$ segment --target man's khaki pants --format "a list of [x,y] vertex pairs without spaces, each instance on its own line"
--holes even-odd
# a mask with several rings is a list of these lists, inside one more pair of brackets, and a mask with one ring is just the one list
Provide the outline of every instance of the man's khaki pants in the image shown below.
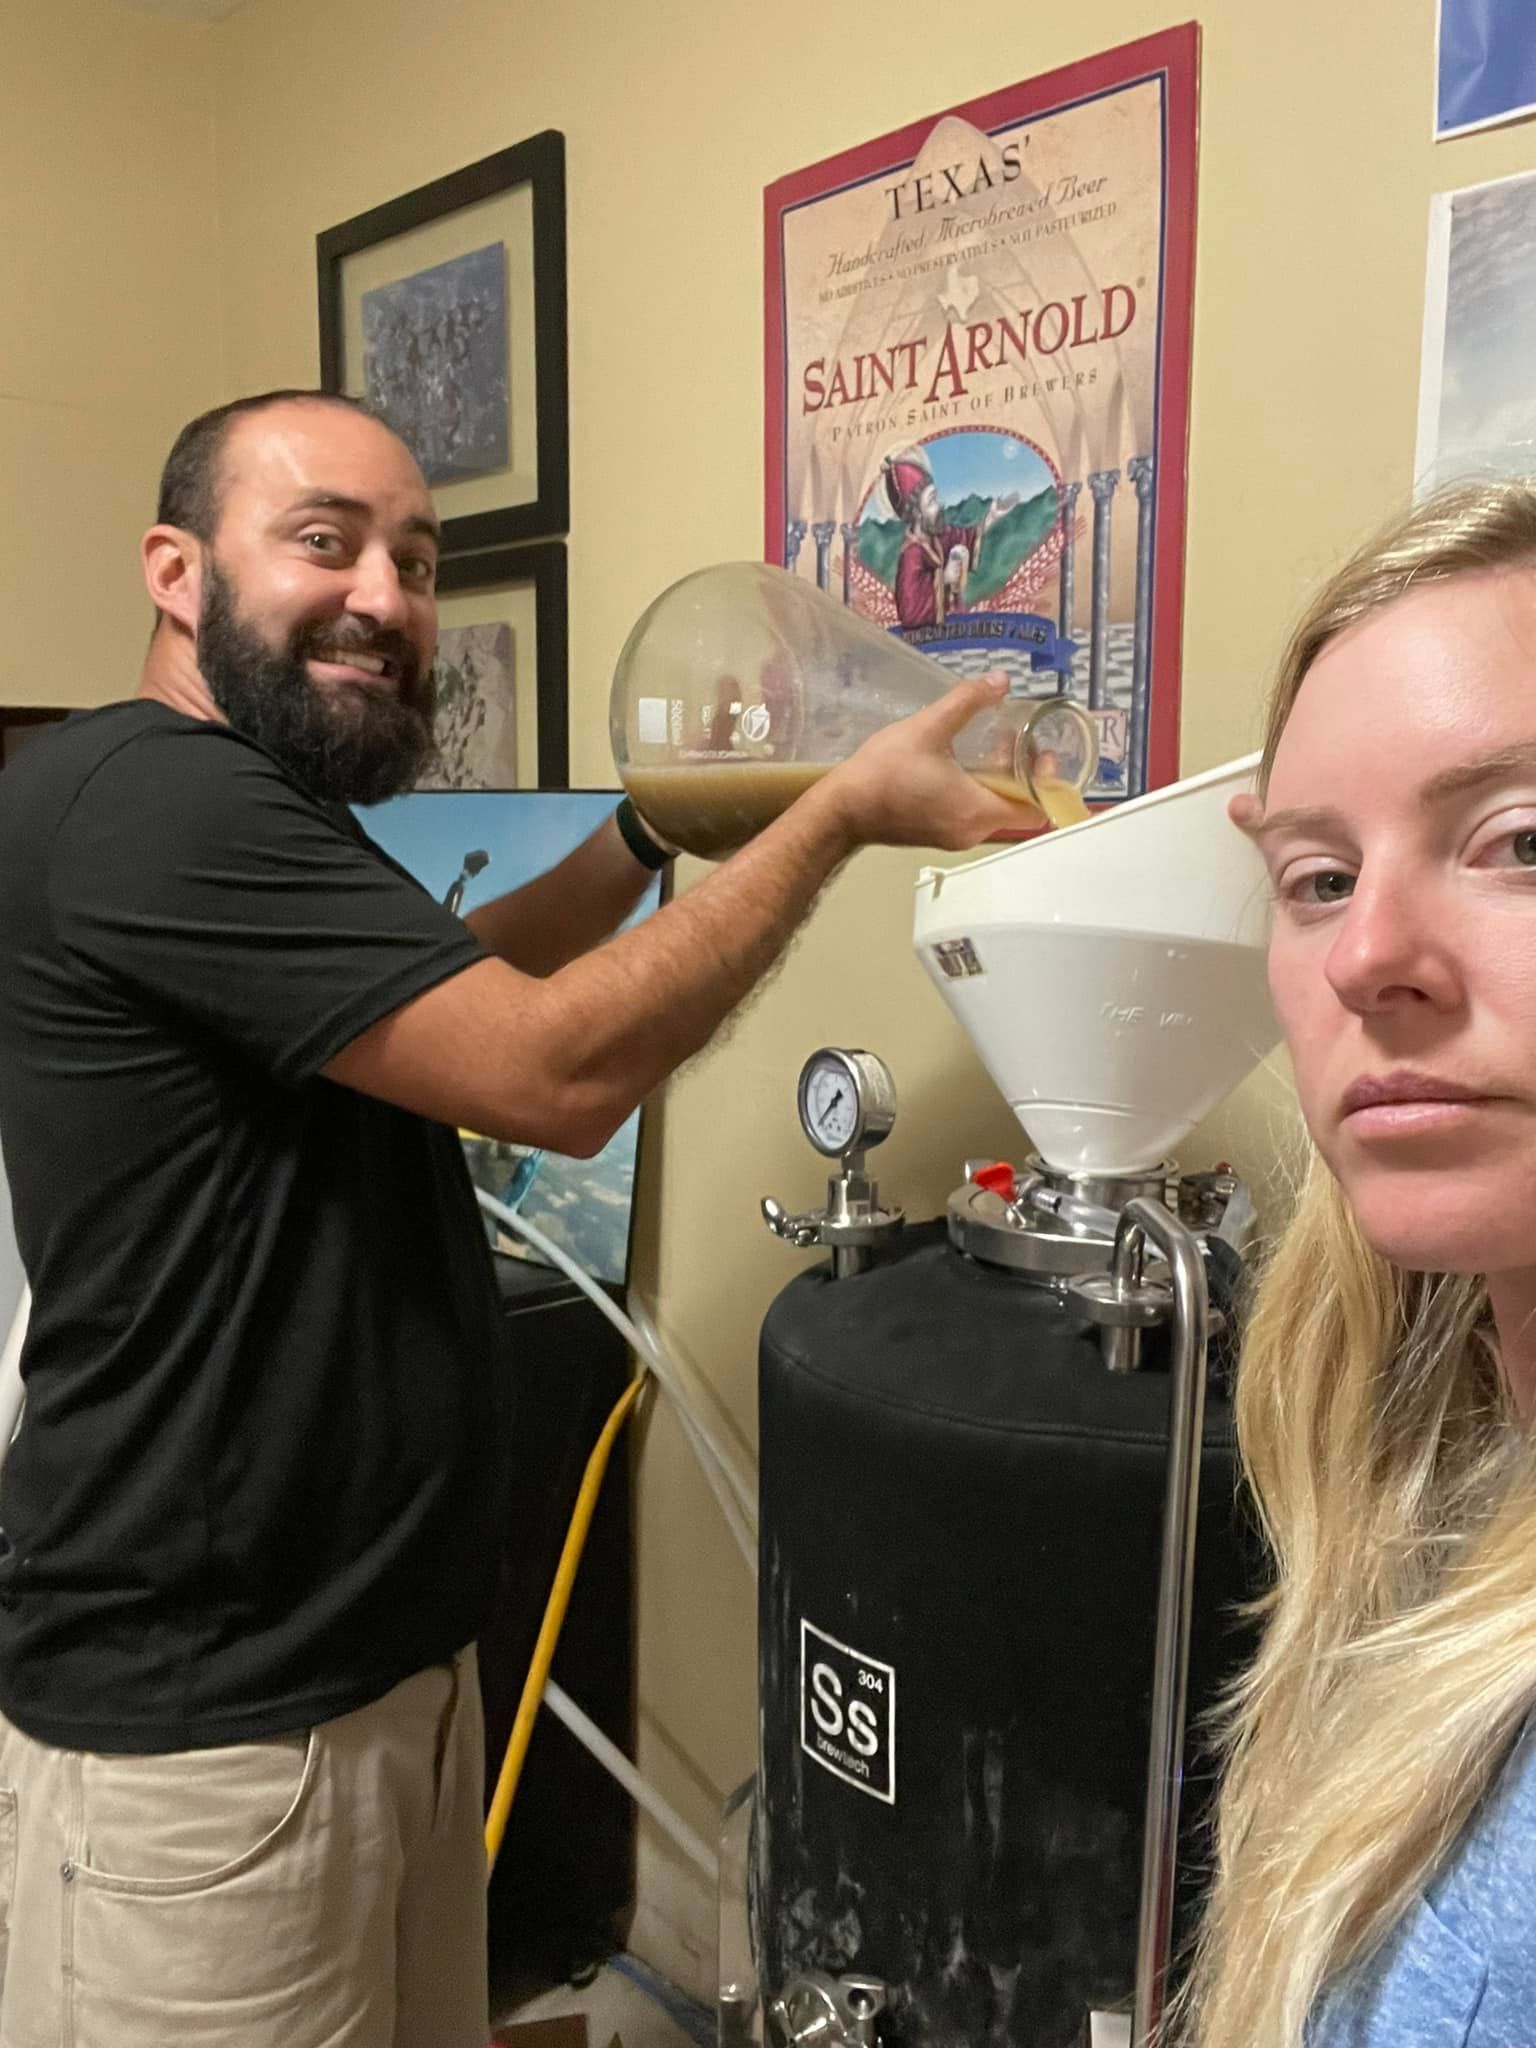
[[482,1724],[474,1653],[468,1650],[452,1664],[420,1672],[373,1705],[289,1739],[164,1755],[106,1756],[47,1748],[0,1720],[0,2048],[487,2048]]

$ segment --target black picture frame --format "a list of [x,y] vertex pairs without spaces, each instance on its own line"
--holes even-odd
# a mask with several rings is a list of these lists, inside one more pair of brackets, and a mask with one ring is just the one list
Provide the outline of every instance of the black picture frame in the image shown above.
[[532,584],[537,667],[535,689],[537,712],[537,781],[531,787],[556,791],[569,789],[568,626],[568,574],[566,546],[561,540],[543,542],[452,557],[439,562],[437,581],[438,598],[466,592],[493,592],[499,587]]
[[448,556],[564,535],[569,529],[569,477],[565,143],[561,132],[549,129],[324,231],[316,239],[321,389],[342,393],[362,386],[346,361],[346,261],[525,185],[531,196],[535,474],[535,497],[516,503],[444,517],[443,554]]

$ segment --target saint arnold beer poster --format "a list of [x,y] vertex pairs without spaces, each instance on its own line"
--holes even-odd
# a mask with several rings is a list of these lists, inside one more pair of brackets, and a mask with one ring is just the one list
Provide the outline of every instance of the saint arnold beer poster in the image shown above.
[[1102,757],[1090,799],[1110,803],[1176,779],[1195,195],[1198,29],[1191,23],[969,103],[779,180],[765,192],[766,556],[966,675],[1001,667],[1036,696],[1071,694],[1097,723]]

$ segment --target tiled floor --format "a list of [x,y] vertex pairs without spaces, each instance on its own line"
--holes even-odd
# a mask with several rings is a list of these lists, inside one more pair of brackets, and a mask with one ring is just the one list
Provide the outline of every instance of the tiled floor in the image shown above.
[[592,1984],[580,1989],[565,1985],[519,1997],[511,2009],[499,2015],[499,2026],[577,2014],[586,2016],[589,2048],[610,2048],[616,2036],[624,2048],[703,2048],[710,2038],[708,2014],[628,1958],[618,1958],[601,1969]]

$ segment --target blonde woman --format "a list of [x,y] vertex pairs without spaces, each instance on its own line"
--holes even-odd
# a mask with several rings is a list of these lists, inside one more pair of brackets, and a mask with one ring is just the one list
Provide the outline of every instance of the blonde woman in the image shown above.
[[1445,491],[1404,517],[1347,565],[1315,602],[1289,648],[1272,708],[1259,797],[1234,805],[1234,817],[1263,847],[1276,904],[1269,973],[1315,1152],[1302,1200],[1261,1288],[1239,1377],[1240,1436],[1277,1565],[1265,1637],[1233,1713],[1213,1901],[1192,1985],[1191,2032],[1202,2048],[1526,2048],[1536,2042],[1536,496],[1536,487],[1482,484]]

